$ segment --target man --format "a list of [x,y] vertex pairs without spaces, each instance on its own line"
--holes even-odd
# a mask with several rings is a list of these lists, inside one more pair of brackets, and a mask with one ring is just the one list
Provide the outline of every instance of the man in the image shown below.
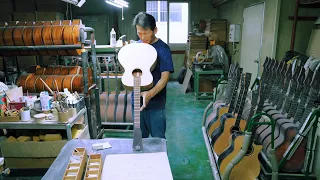
[[146,43],[152,45],[156,49],[157,53],[157,58],[156,65],[153,71],[151,72],[153,76],[153,88],[147,91],[141,92],[142,99],[142,103],[140,119],[140,125],[142,133],[142,137],[145,138],[149,137],[150,133],[152,137],[165,138],[166,124],[165,106],[166,102],[166,86],[169,80],[169,75],[174,72],[174,71],[170,47],[160,39],[155,36],[157,30],[155,18],[151,15],[144,12],[139,12],[135,17],[133,21],[133,26],[136,28],[139,39],[138,43]]

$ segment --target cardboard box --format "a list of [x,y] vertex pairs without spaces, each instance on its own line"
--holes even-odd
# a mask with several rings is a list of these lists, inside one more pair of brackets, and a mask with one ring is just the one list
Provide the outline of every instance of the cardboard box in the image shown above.
[[6,167],[11,168],[49,168],[52,163],[59,154],[64,145],[66,144],[67,140],[62,140],[60,141],[51,141],[35,142],[31,141],[25,142],[1,142],[0,144],[2,155],[5,159]]

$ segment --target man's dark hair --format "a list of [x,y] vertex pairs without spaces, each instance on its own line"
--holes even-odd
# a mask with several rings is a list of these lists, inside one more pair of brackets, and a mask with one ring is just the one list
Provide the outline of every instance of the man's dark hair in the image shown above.
[[155,19],[152,15],[148,14],[145,12],[139,12],[135,17],[133,21],[133,25],[135,28],[137,24],[138,25],[145,29],[149,29],[148,28],[153,31],[154,31],[155,27],[156,27],[156,23]]

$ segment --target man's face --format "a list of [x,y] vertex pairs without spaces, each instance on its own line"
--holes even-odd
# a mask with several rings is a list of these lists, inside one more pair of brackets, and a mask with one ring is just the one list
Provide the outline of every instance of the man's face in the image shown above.
[[148,28],[149,29],[145,29],[138,25],[136,25],[137,33],[137,34],[142,42],[144,43],[151,44],[153,41],[155,37],[155,34],[157,30],[156,28],[153,32],[152,30]]

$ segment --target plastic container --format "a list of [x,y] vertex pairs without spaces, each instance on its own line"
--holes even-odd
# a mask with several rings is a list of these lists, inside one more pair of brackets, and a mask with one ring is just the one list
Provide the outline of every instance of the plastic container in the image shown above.
[[113,27],[110,33],[110,45],[113,47],[115,47],[117,42],[116,41],[116,33],[114,29]]

